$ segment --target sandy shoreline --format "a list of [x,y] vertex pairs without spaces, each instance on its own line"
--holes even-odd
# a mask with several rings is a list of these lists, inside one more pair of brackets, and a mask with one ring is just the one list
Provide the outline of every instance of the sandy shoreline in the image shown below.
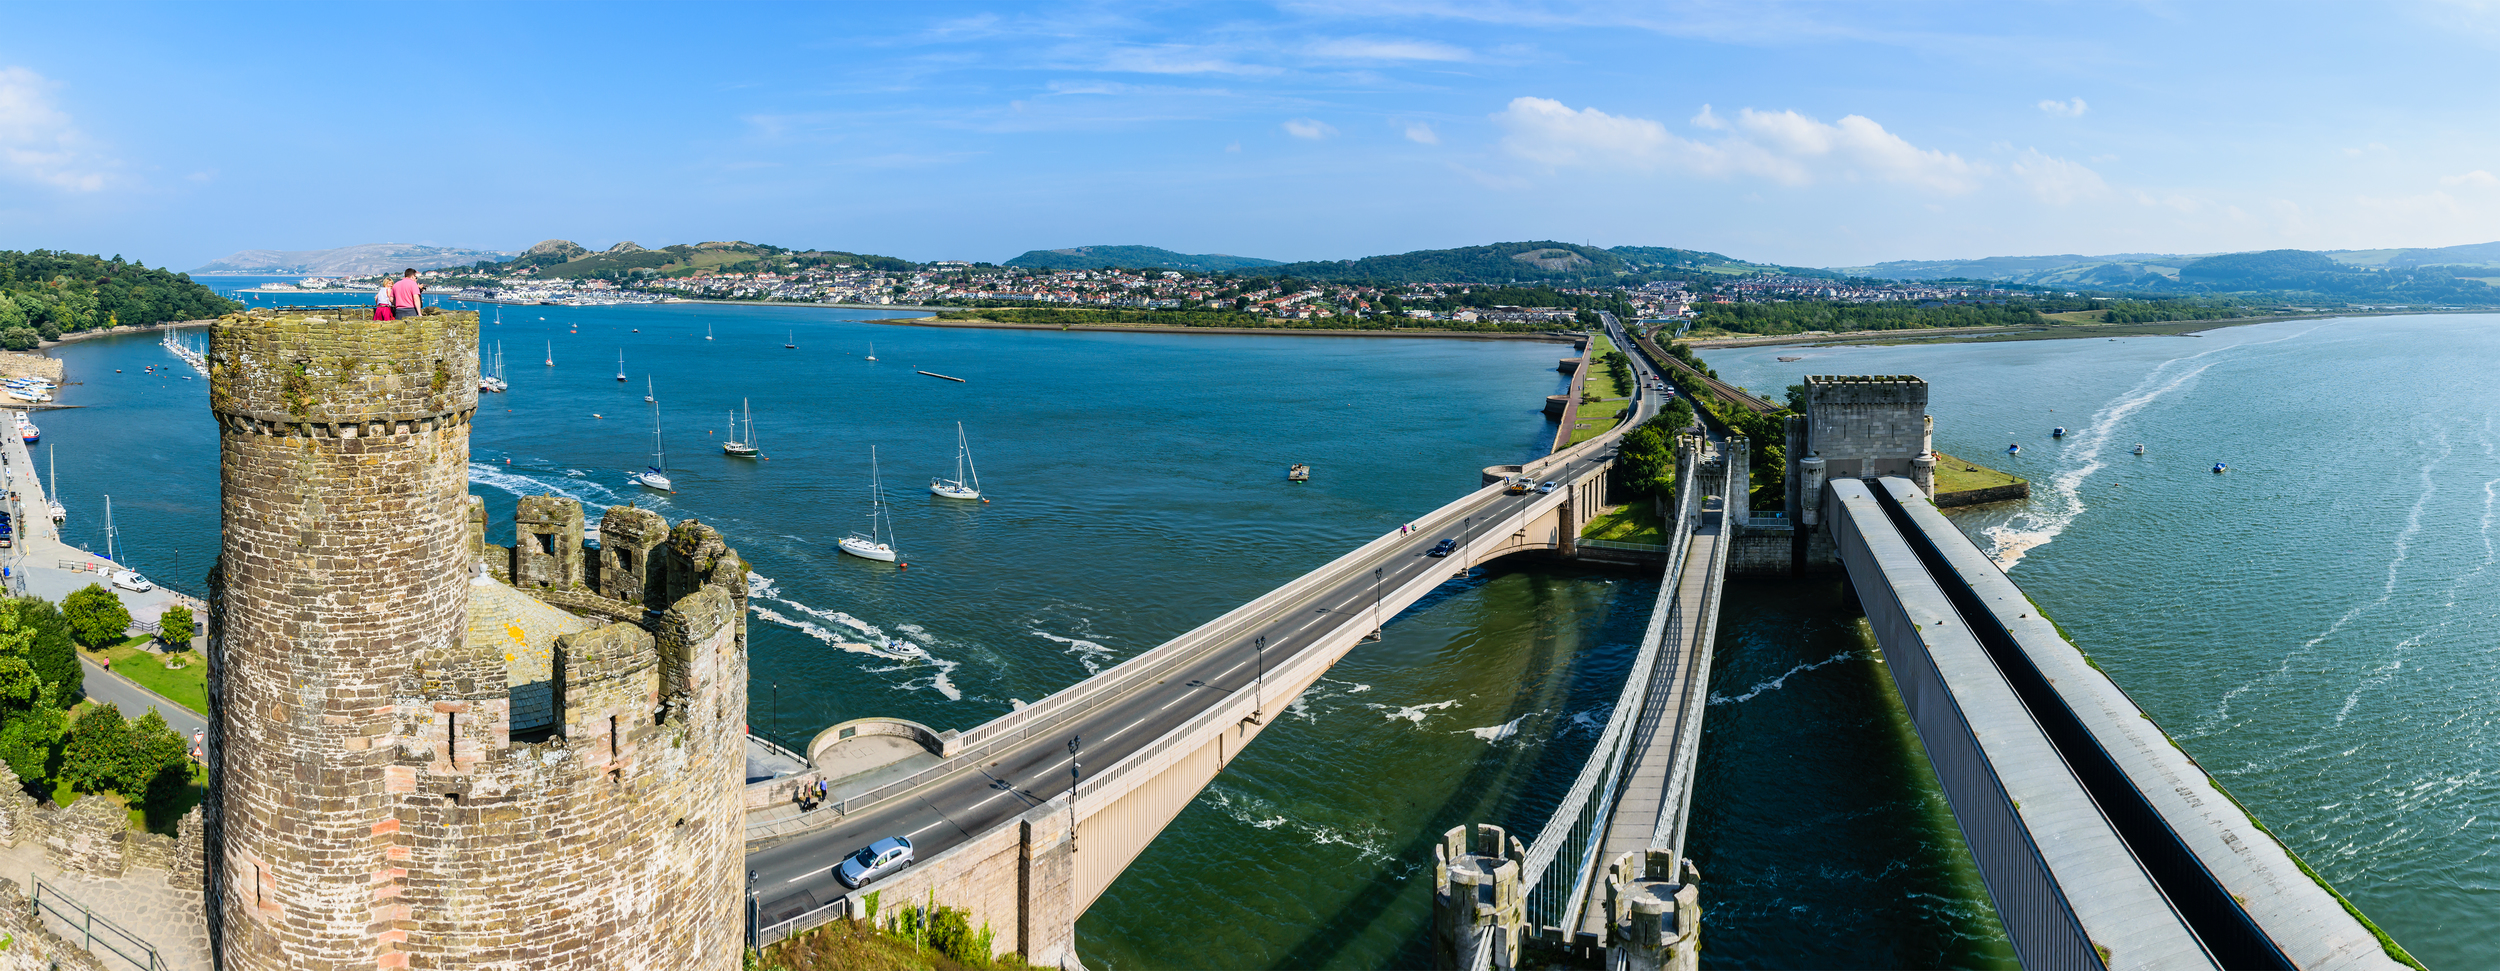
[[1576,341],[1578,337],[1558,332],[1494,332],[1218,327],[1195,327],[1137,324],[1103,324],[1069,325],[989,321],[983,320],[949,321],[931,317],[881,319],[870,322],[890,325],[944,328],[1057,331],[1073,332],[1117,332],[1174,334],[1439,339],[1486,340],[1525,340],[1564,343]]

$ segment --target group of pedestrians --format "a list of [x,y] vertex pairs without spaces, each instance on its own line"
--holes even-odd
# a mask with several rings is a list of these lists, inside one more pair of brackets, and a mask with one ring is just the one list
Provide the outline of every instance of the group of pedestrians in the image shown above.
[[826,782],[820,779],[811,786],[803,784],[795,790],[793,800],[800,808],[803,813],[811,811],[826,801],[828,789]]
[[424,288],[417,280],[418,270],[408,267],[398,281],[387,283],[377,290],[373,320],[384,321],[416,316],[422,313],[421,299]]

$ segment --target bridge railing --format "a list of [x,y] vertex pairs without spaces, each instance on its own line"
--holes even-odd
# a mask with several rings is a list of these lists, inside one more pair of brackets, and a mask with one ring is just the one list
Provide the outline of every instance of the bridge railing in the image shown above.
[[[1697,475],[1683,475],[1678,479],[1691,484],[1679,498],[1675,532],[1669,547],[1668,565],[1640,648],[1608,720],[1584,767],[1548,822],[1527,850],[1522,874],[1530,926],[1559,928],[1567,936],[1577,926],[1590,877],[1595,871],[1617,789],[1650,680],[1664,643],[1703,494]],[[1700,457],[1689,452],[1681,461],[1698,463]]]
[[[1713,658],[1716,626],[1728,558],[1742,526],[1722,516],[1720,540],[1714,547],[1708,575],[1722,580],[1708,585],[1697,611],[1687,622],[1694,624],[1695,653],[1682,673],[1688,688],[1681,693],[1677,715],[1678,735],[1675,760],[1668,772],[1669,785],[1661,805],[1674,811],[1674,821],[1654,831],[1651,848],[1669,850],[1682,860],[1690,808],[1690,790],[1699,748],[1701,724],[1700,709],[1708,704],[1707,691],[1695,690],[1706,685]],[[1750,489],[1749,473],[1740,478],[1740,463],[1727,461],[1721,496],[1737,495],[1733,490]],[[1722,443],[1730,452],[1749,448],[1747,440],[1737,436]]]
[[[1215,619],[1086,680],[964,732],[958,755],[910,776],[840,800],[836,809],[846,814],[914,790],[984,762],[990,748],[1060,731],[1071,721],[1204,656],[1205,652],[1233,645],[1292,608],[1310,594],[1358,575],[1382,554],[1414,538],[1391,531]],[[1468,517],[1473,510],[1500,493],[1502,486],[1496,482],[1473,491],[1414,521],[1421,532],[1440,532]],[[1611,445],[1629,426],[1628,422],[1601,436],[1529,464],[1539,468],[1590,455]],[[1558,491],[1519,513],[1528,518],[1564,500],[1566,494]],[[1494,534],[1478,532],[1477,539]]]

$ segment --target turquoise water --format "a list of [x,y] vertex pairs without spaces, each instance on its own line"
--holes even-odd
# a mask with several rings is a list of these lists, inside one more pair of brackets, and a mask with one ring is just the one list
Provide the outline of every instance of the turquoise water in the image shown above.
[[[473,442],[473,485],[504,532],[517,495],[553,492],[600,504],[630,501],[716,525],[756,566],[751,722],[757,731],[797,743],[828,722],[876,713],[965,728],[1156,644],[1475,486],[1479,468],[1536,454],[1552,433],[1539,408],[1559,387],[1555,344],[934,330],[865,323],[866,312],[677,304],[671,307],[506,308],[485,339],[504,344],[512,393],[484,396]],[[1384,641],[1358,648],[1184,812],[1079,923],[1086,960],[1100,967],[1412,967],[1428,958],[1430,847],[1446,827],[1485,820],[1528,832],[1543,822],[1604,719],[1656,591],[1654,578],[1511,561],[1449,586],[1391,623]],[[1729,594],[1692,848],[1708,874],[1712,962],[1752,967],[2003,965],[2002,943],[1898,713],[1845,603],[1815,584],[1739,584]],[[127,561],[172,586],[196,592],[216,547],[216,455],[203,381],[140,370],[182,366],[146,335],[65,345],[71,409],[38,415],[59,454],[71,539],[101,545],[102,496],[111,493]],[[869,447],[877,448],[908,570],[839,556],[830,543],[865,521]],[[923,491],[928,475],[952,472],[955,421],[965,422],[992,504],[941,503]],[[624,473],[649,460],[651,374],[678,494],[627,487]],[[729,460],[714,444],[741,398],[751,400],[767,462]],[[918,644],[928,656],[837,650],[875,634]],[[1281,481],[1290,462],[1315,465],[1308,486]],[[920,368],[970,378],[958,385],[913,374]]]
[[[1711,352],[1707,359],[1732,382],[1775,391],[1807,374],[1912,373],[1930,380],[1937,447],[2032,478],[2031,502],[1956,512],[1955,522],[2013,566],[2010,574],[2193,756],[2290,846],[2416,956],[2433,967],[2500,964],[2491,923],[2500,913],[2500,778],[2490,754],[2500,686],[2500,551],[2493,527],[2500,510],[2500,388],[2488,376],[2500,353],[2500,318],[2461,315],[2287,322],[2216,330],[2198,336],[1811,350],[1762,348]],[[2073,433],[2061,443],[2047,433],[2061,424]]]

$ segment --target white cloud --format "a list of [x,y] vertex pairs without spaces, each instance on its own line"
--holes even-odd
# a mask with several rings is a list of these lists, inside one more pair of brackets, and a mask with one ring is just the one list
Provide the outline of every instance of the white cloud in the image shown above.
[[2109,194],[2109,187],[2096,172],[2082,164],[2046,155],[2034,149],[2027,149],[2019,160],[2009,165],[2009,170],[2026,184],[2041,201],[2061,206],[2068,205],[2081,198],[2098,197]]
[[1430,41],[1406,39],[1341,38],[1315,42],[1309,46],[1308,53],[1315,57],[1334,60],[1455,62],[1473,60],[1474,54],[1467,49]]
[[1655,120],[1610,115],[1595,108],[1574,110],[1553,99],[1519,97],[1492,118],[1507,130],[1503,146],[1516,156],[1551,166],[1600,166],[1679,169],[1706,176],[1748,174],[1791,185],[1807,185],[1826,177],[1853,180],[1864,178],[1920,186],[1950,195],[1971,191],[1992,170],[1984,163],[1968,161],[1953,153],[1917,147],[1868,118],[1853,114],[1831,124],[1791,111],[1766,112],[1743,108],[1730,120],[1706,105],[1690,122],[1696,127],[1726,134],[1707,142],[1680,137]]
[[2443,177],[2439,180],[2443,186],[2486,188],[2500,187],[2500,177],[2496,177],[2489,171],[2479,169],[2455,176]]
[[69,116],[55,107],[50,94],[57,84],[23,67],[0,68],[0,174],[72,191],[89,192],[104,188],[106,161],[95,157]]
[[1404,136],[1409,140],[1418,144],[1431,145],[1440,145],[1440,139],[1436,132],[1426,123],[1418,122],[1407,125],[1404,130]]
[[1283,123],[1284,130],[1294,137],[1313,140],[1325,139],[1337,134],[1337,129],[1327,123],[1311,119],[1292,119]]
[[2080,117],[2088,111],[2088,104],[2080,97],[2074,97],[2071,101],[2043,100],[2037,103],[2037,109],[2050,114],[2066,117]]

